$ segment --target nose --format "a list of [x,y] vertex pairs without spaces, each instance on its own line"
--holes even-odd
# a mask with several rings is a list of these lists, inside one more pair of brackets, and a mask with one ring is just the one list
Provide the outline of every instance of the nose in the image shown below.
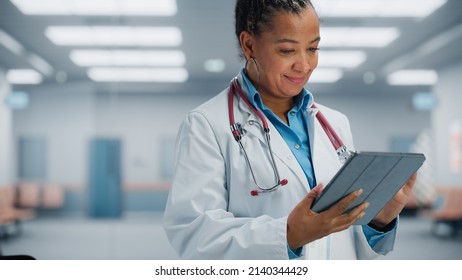
[[307,73],[309,72],[315,67],[316,63],[314,60],[314,58],[306,54],[305,54],[298,56],[298,57],[293,66],[294,70],[295,70],[302,73]]

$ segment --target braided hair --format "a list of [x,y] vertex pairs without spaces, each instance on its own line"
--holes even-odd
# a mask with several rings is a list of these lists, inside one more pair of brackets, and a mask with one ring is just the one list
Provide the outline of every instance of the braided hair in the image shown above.
[[272,27],[272,19],[277,12],[287,12],[299,15],[306,7],[314,8],[310,0],[237,0],[235,10],[235,33],[239,42],[239,37],[242,32],[245,31],[252,33],[256,36],[260,35],[264,31]]

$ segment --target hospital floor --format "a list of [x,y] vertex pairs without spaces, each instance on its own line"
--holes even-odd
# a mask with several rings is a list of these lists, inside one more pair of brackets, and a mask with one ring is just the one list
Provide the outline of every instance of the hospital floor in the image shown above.
[[[87,260],[167,260],[178,259],[168,242],[160,224],[161,214],[126,214],[122,219],[110,220],[89,219],[84,217],[42,217],[22,224],[22,233],[18,236],[0,240],[1,251],[5,255],[27,254],[42,260]],[[389,259],[402,260],[406,259],[417,260],[462,260],[462,231],[457,238],[437,237],[431,233],[432,224],[428,220],[420,218],[402,217],[395,250],[387,256],[379,258],[385,260]]]

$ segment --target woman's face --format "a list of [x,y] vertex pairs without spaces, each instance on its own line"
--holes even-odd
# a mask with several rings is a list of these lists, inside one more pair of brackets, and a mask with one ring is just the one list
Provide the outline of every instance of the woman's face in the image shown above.
[[244,48],[244,52],[246,56],[255,58],[258,64],[258,72],[252,60],[249,61],[247,70],[252,81],[259,91],[263,98],[270,99],[274,101],[281,99],[286,100],[299,94],[311,75],[318,63],[318,45],[320,40],[319,23],[318,18],[315,12],[312,8],[307,8],[299,15],[288,13],[279,13],[274,16],[272,23],[272,28],[264,29],[262,33],[258,36],[248,34],[248,41],[250,48]]

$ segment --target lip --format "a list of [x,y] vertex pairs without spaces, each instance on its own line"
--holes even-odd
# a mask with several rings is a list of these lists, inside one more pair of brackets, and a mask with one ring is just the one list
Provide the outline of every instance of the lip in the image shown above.
[[287,79],[292,83],[298,85],[304,84],[305,82],[305,77],[294,77],[286,76]]

